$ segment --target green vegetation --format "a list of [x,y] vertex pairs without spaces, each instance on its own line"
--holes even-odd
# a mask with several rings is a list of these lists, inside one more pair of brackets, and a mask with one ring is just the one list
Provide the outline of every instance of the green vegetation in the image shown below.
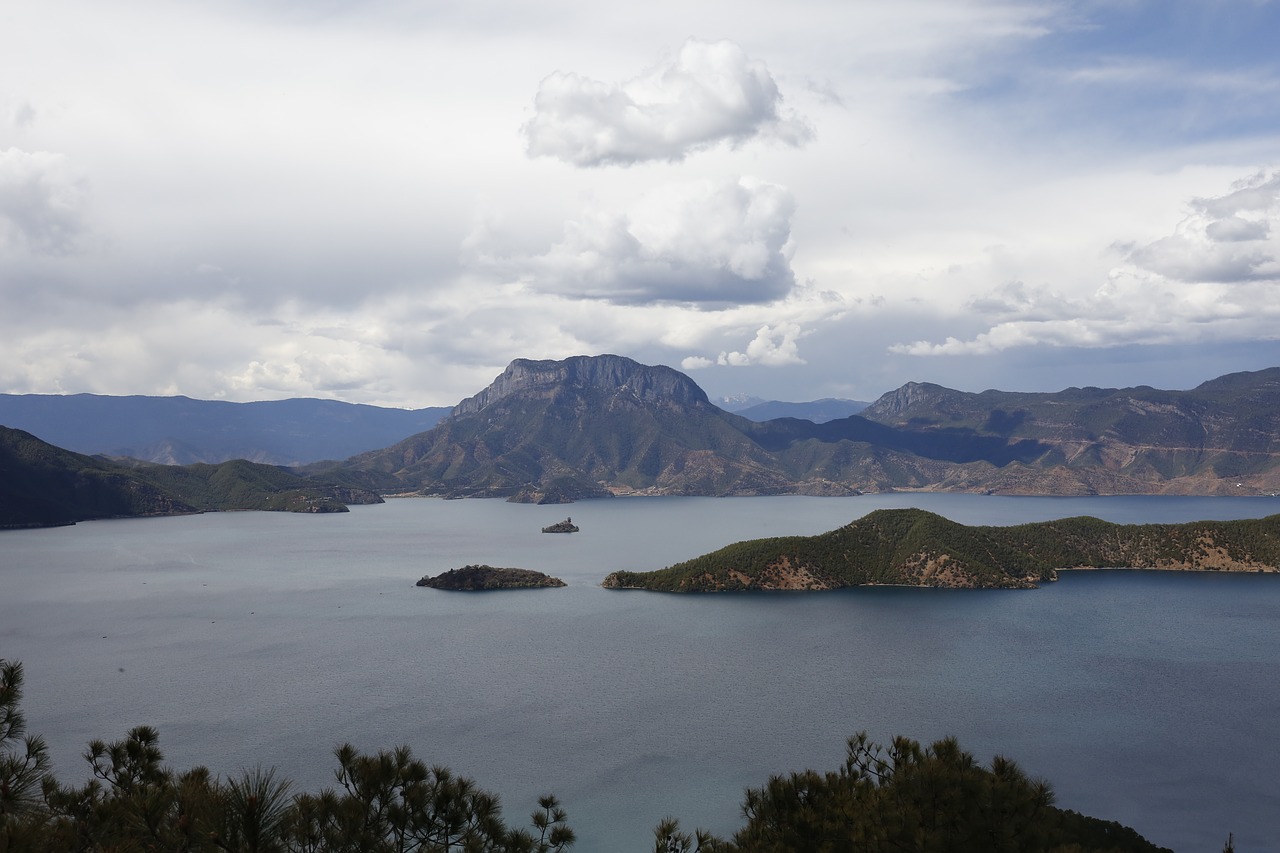
[[292,784],[269,770],[255,769],[224,781],[200,766],[180,774],[164,766],[156,731],[146,726],[132,729],[120,742],[93,741],[85,754],[94,778],[82,786],[66,786],[50,776],[43,741],[23,737],[21,664],[0,660],[0,850],[57,853],[68,851],[286,851],[293,853],[401,853],[408,850],[423,853],[561,853],[576,841],[556,798],[541,797],[528,829],[507,827],[496,797],[466,778],[414,758],[408,746],[367,756],[346,744],[336,750],[338,787],[315,794],[292,794]]
[[196,464],[184,466],[145,464],[133,469],[142,477],[177,494],[204,512],[228,509],[303,512],[345,512],[347,503],[381,502],[376,496],[362,491],[305,479],[282,468],[238,460],[214,464]]
[[565,583],[561,580],[536,571],[516,568],[499,568],[486,565],[470,565],[457,569],[452,569],[434,577],[427,576],[419,580],[416,585],[444,590],[475,591],[510,589],[565,587]]
[[[50,775],[43,740],[23,736],[21,664],[0,660],[0,851],[59,853],[66,851],[271,851],[303,853],[562,853],[576,842],[565,811],[554,796],[541,797],[526,829],[506,825],[497,798],[466,778],[414,758],[408,746],[367,755],[346,744],[335,750],[337,787],[314,793],[294,793],[292,784],[271,770],[253,769],[226,781],[199,767],[180,773],[164,766],[156,731],[148,727],[133,728],[122,741],[91,743],[85,754],[94,778],[82,786],[65,786]],[[1056,808],[1048,784],[1028,778],[1013,762],[1000,756],[983,768],[951,738],[926,747],[905,738],[895,739],[886,751],[862,734],[850,739],[845,765],[833,773],[805,772],[771,778],[765,786],[745,792],[745,826],[727,842],[703,832],[684,833],[672,818],[655,827],[655,853],[962,853],[1162,853],[1131,829]]]
[[216,464],[170,466],[85,456],[58,448],[24,432],[0,427],[0,529],[63,525],[91,519],[166,515],[225,510],[257,510],[303,512],[345,512],[348,503],[374,503],[382,501],[375,493],[299,476],[281,468],[238,460]]
[[771,778],[764,787],[747,790],[743,810],[747,825],[726,842],[704,832],[684,833],[675,819],[664,820],[655,830],[655,853],[899,853],[903,851],[950,853],[1086,853],[1093,851],[1125,851],[1155,853],[1162,851],[1130,828],[1054,807],[1052,791],[1046,782],[1031,779],[1011,760],[998,756],[985,768],[949,737],[926,748],[911,739],[895,738],[888,750],[874,743],[863,733],[849,740],[845,764],[835,772],[818,773],[811,770]]
[[812,537],[797,536],[745,541],[652,573],[615,572],[605,579],[604,587],[686,592],[762,589],[831,589],[870,584],[948,587],[1027,587],[1056,577],[1056,570],[1070,568],[1135,568],[1230,571],[1276,571],[1280,564],[1280,515],[1248,520],[1170,524],[1118,525],[1087,516],[1007,527],[962,525],[920,509],[877,510],[843,527]]

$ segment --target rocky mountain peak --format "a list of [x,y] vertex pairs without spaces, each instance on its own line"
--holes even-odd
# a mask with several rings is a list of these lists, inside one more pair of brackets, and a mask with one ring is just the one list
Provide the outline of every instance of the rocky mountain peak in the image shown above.
[[686,404],[709,402],[705,392],[684,374],[666,366],[647,366],[625,357],[613,355],[571,357],[563,360],[540,360],[516,359],[486,388],[477,394],[460,402],[453,411],[454,417],[478,412],[505,398],[515,395],[547,396],[566,390],[600,390],[608,392],[628,392],[636,398],[649,402],[668,401]]
[[957,393],[942,386],[930,383],[908,382],[896,390],[885,393],[861,413],[864,417],[875,420],[889,421],[905,413],[922,408],[930,408],[936,406],[945,396]]

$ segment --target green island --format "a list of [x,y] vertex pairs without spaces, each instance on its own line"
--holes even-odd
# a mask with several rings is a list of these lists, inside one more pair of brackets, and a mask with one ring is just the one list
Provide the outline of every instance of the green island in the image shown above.
[[[471,779],[416,758],[408,745],[369,754],[345,743],[334,750],[336,785],[314,793],[299,791],[273,768],[245,770],[224,780],[201,765],[181,772],[166,765],[156,729],[138,725],[119,741],[92,741],[84,754],[93,778],[83,783],[66,783],[53,776],[45,740],[25,734],[22,663],[0,659],[0,850],[57,853],[64,851],[289,851],[293,853],[562,853],[576,843],[566,810],[554,795],[540,796],[526,826],[508,825],[497,797]],[[806,771],[771,777],[763,787],[747,789],[742,806],[745,825],[727,840],[702,831],[684,832],[675,818],[661,819],[652,830],[654,853],[893,853],[907,851],[947,853],[1168,853],[1128,827],[1058,807],[1049,783],[1028,777],[1013,760],[998,756],[985,767],[951,737],[926,746],[902,736],[881,747],[862,733],[849,740],[843,765],[833,772]]]
[[508,589],[554,588],[567,586],[564,581],[537,571],[517,568],[502,568],[485,565],[468,565],[461,568],[449,570],[437,576],[425,576],[417,582],[417,586],[456,591],[478,591]]
[[1280,514],[1258,519],[1161,524],[1120,525],[1088,516],[1010,526],[967,526],[921,509],[880,509],[837,529],[814,536],[793,536],[744,541],[660,570],[648,572],[615,571],[603,581],[605,588],[681,592],[706,592],[760,590],[827,590],[867,585],[894,585],[953,588],[1032,588],[1041,582],[1055,580],[1060,569],[1108,568],[1241,572],[1277,572],[1280,568]]

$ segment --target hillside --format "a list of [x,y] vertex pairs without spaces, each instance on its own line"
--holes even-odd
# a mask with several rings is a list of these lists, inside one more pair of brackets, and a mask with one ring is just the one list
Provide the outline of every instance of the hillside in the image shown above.
[[347,503],[380,503],[378,495],[306,479],[285,470],[240,460],[214,465],[166,466],[143,463],[124,464],[99,457],[91,457],[58,448],[23,431],[0,427],[0,529],[64,525],[94,519],[169,515],[222,510],[258,510],[308,512],[345,512]]
[[937,487],[964,491],[986,489],[1016,493],[1060,493],[1073,488],[1079,493],[1159,492],[1213,494],[1272,493],[1280,489],[1280,367],[1261,371],[1232,374],[1209,381],[1189,391],[1166,391],[1143,386],[1125,389],[1071,388],[1055,393],[1020,393],[989,390],[974,394],[913,382],[885,395],[862,412],[863,417],[892,428],[908,430],[922,438],[964,436],[969,440],[1003,441],[1041,450],[1035,457],[1019,459],[1003,471],[954,471]]
[[920,509],[878,510],[843,527],[817,536],[782,537],[741,542],[665,569],[646,573],[614,572],[604,580],[605,588],[685,592],[749,590],[826,590],[874,584],[959,588],[1028,588],[1055,578],[1058,569],[1093,568],[1274,572],[1280,569],[1280,514],[1254,520],[1173,524],[1119,525],[1086,516],[1008,527],[963,525]]
[[165,464],[215,463],[237,458],[275,465],[298,465],[316,461],[344,459],[364,451],[381,448],[433,426],[450,411],[447,407],[403,410],[316,399],[298,399],[244,403],[196,400],[185,397],[107,396],[88,394],[62,395],[0,395],[0,424],[32,433],[53,444],[79,453],[126,457]]

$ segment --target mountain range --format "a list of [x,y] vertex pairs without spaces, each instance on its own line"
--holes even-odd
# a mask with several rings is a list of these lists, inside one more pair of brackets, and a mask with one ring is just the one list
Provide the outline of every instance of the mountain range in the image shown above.
[[739,398],[727,397],[714,401],[718,407],[751,420],[759,422],[785,417],[809,420],[815,423],[822,423],[859,413],[871,404],[867,402],[836,398],[826,398],[805,402],[791,402],[772,400],[763,400],[755,397]]
[[327,459],[341,460],[365,451],[380,448],[432,427],[450,412],[448,406],[406,410],[315,399],[298,399],[244,403],[196,400],[181,396],[167,397],[139,396],[0,394],[0,424],[26,431],[60,447],[80,453],[124,457],[164,464],[218,463],[236,458],[274,465],[298,465]]
[[[51,415],[41,439],[64,434],[96,446],[137,447],[184,424],[188,434],[210,440],[190,452],[213,457],[215,445],[273,447],[282,458],[314,458],[318,448],[338,449],[360,432],[366,445],[378,429],[402,436],[412,422],[435,424],[339,461],[321,461],[270,474],[268,479],[295,478],[271,489],[344,488],[362,496],[372,492],[556,502],[617,495],[843,495],[885,490],[936,490],[1054,495],[1117,494],[1275,494],[1280,491],[1280,368],[1222,376],[1190,390],[1071,388],[1053,393],[963,392],[925,383],[907,383],[854,414],[821,422],[785,417],[758,422],[718,407],[691,378],[667,366],[646,366],[616,354],[552,360],[515,359],[489,386],[451,409],[404,412],[313,401],[254,404],[203,403],[182,398],[91,398],[81,401],[105,414],[67,421]],[[42,454],[11,454],[4,483],[10,502],[22,500],[20,484],[53,482],[19,475],[18,469]],[[151,484],[179,479],[163,466],[111,461],[111,479],[133,469]],[[81,455],[62,459],[67,470],[100,471],[109,460]],[[53,411],[59,403],[10,396],[5,402]],[[252,440],[236,423],[257,423]],[[166,413],[149,422],[145,411]]]
[[495,497],[542,502],[616,494],[752,495],[757,494],[837,495],[871,491],[914,489],[1025,494],[1272,494],[1280,489],[1280,368],[1224,376],[1189,390],[1070,388],[1057,393],[964,392],[913,382],[885,395],[860,413],[820,424],[791,417],[755,422],[717,407],[689,377],[668,367],[642,365],[621,356],[603,355],[548,361],[517,359],[487,388],[461,403],[434,428],[377,451],[360,454],[338,465],[311,466],[306,470],[366,488],[459,497]]

